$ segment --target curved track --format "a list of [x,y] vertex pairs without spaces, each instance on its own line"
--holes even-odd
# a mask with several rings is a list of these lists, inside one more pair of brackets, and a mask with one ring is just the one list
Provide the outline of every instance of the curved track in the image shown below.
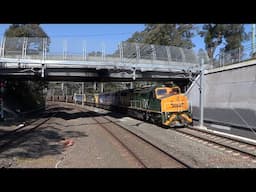
[[[190,168],[191,166],[185,162],[182,161],[171,155],[149,141],[128,130],[125,128],[103,116],[99,117],[92,117],[98,124],[101,127],[105,130],[116,140],[129,152],[131,156],[137,160],[141,167],[146,168],[157,168],[161,167],[170,168]],[[93,114],[94,111],[85,111]],[[79,106],[79,110],[83,111],[86,109],[81,109]]]

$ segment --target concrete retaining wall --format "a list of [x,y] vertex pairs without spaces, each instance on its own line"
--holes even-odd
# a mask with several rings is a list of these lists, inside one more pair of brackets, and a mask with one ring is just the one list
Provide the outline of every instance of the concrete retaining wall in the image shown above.
[[[256,128],[256,61],[249,64],[245,62],[231,66],[224,67],[217,70],[206,70],[204,78],[204,86],[205,90],[204,95],[204,105],[205,107],[204,112],[204,116],[205,120],[224,123],[236,126],[240,126],[248,128]],[[200,115],[199,106],[199,89],[198,85],[194,83],[191,88],[186,93],[192,105],[193,118],[199,119]],[[198,84],[200,79],[197,79]]]

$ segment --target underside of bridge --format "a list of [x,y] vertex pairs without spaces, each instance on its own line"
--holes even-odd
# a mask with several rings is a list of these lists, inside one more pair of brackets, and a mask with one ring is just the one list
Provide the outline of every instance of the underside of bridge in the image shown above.
[[165,72],[145,71],[147,72],[136,71],[136,73],[132,73],[131,71],[105,70],[101,69],[102,70],[90,69],[60,69],[56,68],[46,69],[44,72],[44,76],[43,78],[40,69],[33,69],[26,70],[10,69],[3,69],[0,74],[0,78],[8,80],[18,79],[21,80],[31,80],[38,81],[36,80],[51,81],[63,81],[86,82],[120,82],[143,81],[171,81],[178,82],[183,85],[187,85],[190,79],[197,74],[191,73],[182,72],[178,73],[172,72]]
[[[137,78],[134,80],[130,77],[121,77],[121,74],[117,74],[120,76],[118,77],[113,77],[114,75],[110,73],[102,72],[103,71],[96,73],[91,72],[94,76],[77,76],[65,74],[61,74],[57,75],[52,71],[51,70],[43,79],[39,74],[31,73],[33,72],[28,73],[24,73],[17,75],[5,75],[1,74],[0,79],[4,79],[10,81],[16,80],[23,81],[28,81],[26,80],[35,81],[53,81],[80,82],[132,82],[136,81],[137,82],[141,81],[154,82],[172,82],[180,87],[183,92],[185,92],[188,88],[192,82],[192,78],[188,78],[189,76],[185,74],[174,74],[176,75],[169,73],[163,74],[159,74],[159,77],[156,77],[152,78],[153,74],[155,76],[155,72],[150,72],[139,74],[137,74]],[[88,72],[84,72],[84,74],[88,74],[90,72],[86,71]]]

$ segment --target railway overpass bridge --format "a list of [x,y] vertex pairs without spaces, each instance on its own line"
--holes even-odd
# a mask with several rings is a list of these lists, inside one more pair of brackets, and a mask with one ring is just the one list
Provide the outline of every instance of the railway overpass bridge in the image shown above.
[[[190,49],[181,48],[173,46],[164,46],[133,43],[120,43],[111,51],[107,51],[105,44],[102,44],[100,51],[88,51],[90,47],[82,40],[78,41],[73,45],[77,50],[76,52],[68,51],[68,41],[35,37],[31,38],[24,37],[20,38],[9,38],[3,37],[1,41],[0,64],[0,78],[9,79],[28,79],[32,80],[43,79],[49,81],[95,81],[99,82],[116,81],[152,80],[156,81],[163,80],[176,80],[188,82],[191,77],[196,76],[199,72],[199,63],[200,57],[204,57],[206,65],[209,62],[205,53],[197,54],[194,50]],[[56,51],[54,50],[58,45],[62,51]],[[71,38],[71,43],[74,43]]]
[[[198,55],[194,50],[181,48],[173,46],[164,46],[134,43],[127,43],[123,42],[111,47],[107,49],[106,43],[102,43],[100,47],[97,47],[95,42],[91,43],[82,39],[71,38],[67,39],[57,38],[25,37],[11,37],[13,38],[2,37],[0,47],[0,80],[9,80],[13,79],[28,80],[62,81],[93,82],[108,82],[112,81],[123,82],[128,82],[141,80],[156,81],[174,81],[183,86],[188,85],[190,79],[199,74],[199,65],[200,57],[206,57],[206,53]],[[0,102],[0,111],[1,117],[3,120],[3,99]],[[207,63],[207,58],[204,62]]]

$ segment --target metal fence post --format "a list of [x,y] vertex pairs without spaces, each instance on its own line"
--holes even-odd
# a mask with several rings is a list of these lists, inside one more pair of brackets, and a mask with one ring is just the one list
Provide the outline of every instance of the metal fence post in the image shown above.
[[140,57],[140,49],[138,44],[137,43],[135,44],[136,50],[136,55],[137,63],[139,63]]
[[42,57],[43,61],[45,61],[46,57],[47,49],[47,38],[43,38],[43,59]]
[[185,62],[186,62],[186,59],[185,54],[182,48],[180,47],[179,49],[182,57],[182,61]]
[[2,47],[2,51],[1,56],[4,57],[5,53],[5,47],[6,37],[3,38]]
[[169,46],[165,46],[167,53],[168,61],[170,62],[171,61],[171,57],[170,48]]
[[102,61],[105,61],[105,45],[103,41],[102,46]]
[[87,59],[86,46],[86,41],[84,39],[83,44],[83,60],[86,60]]
[[43,51],[42,66],[42,72],[41,77],[44,78],[45,76],[45,71],[46,65],[45,67],[46,63],[45,65],[46,53],[47,48],[46,50],[47,44],[47,38],[43,38],[42,41],[43,39]]
[[240,60],[241,48],[239,46],[238,51],[238,62],[240,62]]
[[27,43],[28,39],[27,37],[24,37],[22,51],[22,58],[23,60],[26,56]]
[[123,61],[123,50],[122,41],[119,45],[120,59],[121,64]]
[[63,40],[63,60],[66,60],[67,54],[67,40]]
[[156,53],[154,45],[151,45],[152,51],[152,57],[153,61],[156,60]]

